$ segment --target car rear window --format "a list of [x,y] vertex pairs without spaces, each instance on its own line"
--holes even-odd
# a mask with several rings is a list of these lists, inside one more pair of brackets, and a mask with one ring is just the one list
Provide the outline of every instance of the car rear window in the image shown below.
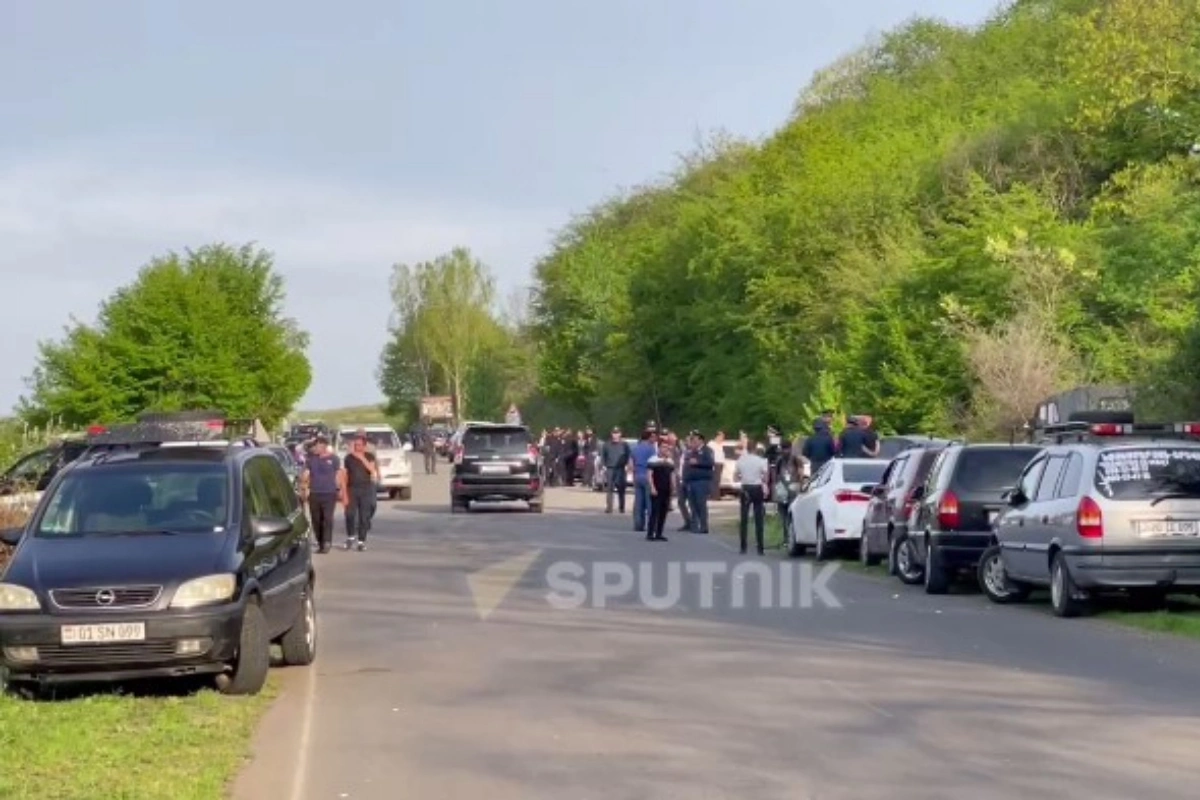
[[1038,448],[1019,448],[996,447],[992,448],[964,449],[959,456],[955,471],[954,484],[963,491],[972,492],[1001,492],[1015,485],[1021,473],[1035,455],[1040,452]]
[[472,428],[465,431],[462,438],[463,449],[468,452],[493,451],[501,452],[508,451],[526,450],[532,442],[532,437],[527,429],[519,427],[505,427],[497,426],[489,428]]
[[1109,500],[1143,500],[1157,496],[1175,495],[1200,497],[1200,448],[1163,447],[1125,448],[1103,451],[1099,454],[1094,480],[1096,489]]
[[204,533],[221,530],[226,523],[229,495],[229,483],[226,468],[222,462],[169,462],[140,460],[130,464],[112,464],[70,471],[56,489],[39,523],[36,536],[46,536],[154,533],[163,530]]
[[843,479],[846,484],[875,484],[879,483],[890,462],[880,460],[876,463],[864,464],[843,464]]

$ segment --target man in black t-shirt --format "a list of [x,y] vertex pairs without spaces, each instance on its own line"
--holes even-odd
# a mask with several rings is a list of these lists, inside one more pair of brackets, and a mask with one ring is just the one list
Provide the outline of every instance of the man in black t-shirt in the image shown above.
[[366,540],[375,512],[379,475],[375,455],[367,450],[367,436],[357,434],[343,463],[345,495],[343,499],[347,534],[346,550],[364,551]]

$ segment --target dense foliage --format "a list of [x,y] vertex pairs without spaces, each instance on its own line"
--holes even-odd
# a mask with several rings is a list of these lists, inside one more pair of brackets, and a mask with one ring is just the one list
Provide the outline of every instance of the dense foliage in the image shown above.
[[881,427],[899,430],[1003,429],[1017,423],[1045,393],[1083,381],[1130,382],[1167,414],[1193,411],[1200,394],[1200,167],[1192,152],[1200,127],[1200,0],[1027,0],[1014,2],[977,29],[966,30],[927,20],[915,21],[822,71],[800,97],[792,120],[761,145],[719,140],[685,164],[672,180],[617,197],[572,222],[535,270],[540,389],[600,423],[659,417],[673,425],[760,429],[769,422],[801,429],[822,406],[874,413]]
[[131,284],[118,290],[102,304],[96,324],[72,323],[62,341],[41,343],[39,362],[29,382],[31,394],[22,401],[21,416],[36,426],[51,422],[77,428],[94,423],[126,420],[145,411],[172,411],[187,408],[215,408],[234,416],[258,417],[271,425],[284,417],[307,390],[312,376],[306,353],[307,338],[282,312],[284,293],[282,279],[275,272],[270,254],[252,247],[234,248],[218,245],[179,255],[173,254],[151,261]]

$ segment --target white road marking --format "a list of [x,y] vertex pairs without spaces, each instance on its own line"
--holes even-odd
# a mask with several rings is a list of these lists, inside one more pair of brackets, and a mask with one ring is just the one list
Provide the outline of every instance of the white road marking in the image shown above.
[[303,800],[307,792],[307,782],[309,773],[312,732],[315,713],[315,694],[317,669],[315,663],[309,666],[304,689],[304,707],[298,746],[298,757],[291,790],[289,800]]

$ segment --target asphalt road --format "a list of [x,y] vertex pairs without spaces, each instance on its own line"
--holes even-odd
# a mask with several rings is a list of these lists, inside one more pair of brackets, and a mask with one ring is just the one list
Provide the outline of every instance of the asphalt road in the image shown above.
[[[368,553],[333,552],[319,560],[320,655],[314,669],[279,671],[285,690],[259,731],[255,759],[238,782],[235,796],[249,800],[420,799],[818,798],[938,800],[942,798],[1193,798],[1200,794],[1200,645],[1147,635],[1094,620],[1058,620],[1042,605],[998,608],[976,594],[928,598],[920,590],[843,569],[825,584],[841,607],[828,607],[817,590],[810,608],[761,603],[757,591],[739,592],[758,585],[758,576],[717,575],[710,599],[687,577],[678,601],[661,610],[649,607],[633,593],[598,604],[594,575],[616,583],[622,565],[647,568],[655,595],[665,595],[671,566],[718,570],[749,561],[779,570],[782,558],[741,558],[718,537],[676,534],[665,544],[648,543],[631,531],[630,517],[603,514],[601,497],[581,490],[552,490],[542,516],[513,510],[450,515],[446,474],[418,477],[414,501],[382,505]],[[585,572],[582,584],[550,584],[551,570],[568,570],[572,562]],[[575,585],[588,597],[581,607],[553,605]]]

